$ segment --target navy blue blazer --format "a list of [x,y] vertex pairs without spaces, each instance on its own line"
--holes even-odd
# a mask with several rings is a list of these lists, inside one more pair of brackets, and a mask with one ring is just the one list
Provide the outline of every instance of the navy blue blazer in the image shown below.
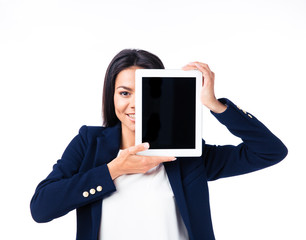
[[[211,240],[215,239],[212,225],[207,181],[252,172],[275,164],[282,160],[287,154],[287,149],[281,141],[274,135],[259,121],[255,117],[241,109],[227,99],[219,99],[229,107],[221,114],[211,113],[234,135],[241,138],[243,142],[237,146],[228,145],[222,146],[207,145],[203,139],[203,152],[201,157],[191,157],[179,158],[175,161],[164,163],[165,168],[180,212],[187,229],[190,240]],[[106,164],[116,157],[120,146],[121,134],[121,124],[112,127],[89,127],[84,125],[80,128],[79,133],[68,145],[61,158],[53,167],[53,171],[38,185],[30,204],[31,211],[33,219],[38,222],[47,222],[64,215],[75,208],[77,212],[77,240],[98,240],[101,217],[101,209],[104,197],[117,190],[112,180]]]

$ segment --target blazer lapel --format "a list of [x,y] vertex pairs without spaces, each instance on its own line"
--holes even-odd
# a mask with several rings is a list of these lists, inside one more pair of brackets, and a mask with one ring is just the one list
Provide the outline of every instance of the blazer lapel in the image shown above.
[[107,163],[111,161],[115,158],[116,158],[120,147],[121,135],[121,125],[120,123],[116,125],[115,126],[106,128],[102,133],[100,137],[97,137],[97,143],[96,154],[94,163],[94,167]]
[[[109,162],[116,158],[120,147],[121,135],[121,124],[114,125],[116,126],[105,128],[99,137],[97,137],[97,141],[96,152],[94,162],[94,167],[96,167]],[[102,200],[99,200],[91,204],[91,209],[92,221],[94,225],[93,227],[95,236],[97,240],[100,227],[101,220]]]
[[190,239],[194,239],[190,236],[192,236],[191,226],[188,211],[186,202],[183,189],[181,178],[180,170],[179,157],[176,161],[172,162],[165,162],[164,165],[165,168],[168,176],[169,181],[173,191],[177,205],[186,227],[189,233]]

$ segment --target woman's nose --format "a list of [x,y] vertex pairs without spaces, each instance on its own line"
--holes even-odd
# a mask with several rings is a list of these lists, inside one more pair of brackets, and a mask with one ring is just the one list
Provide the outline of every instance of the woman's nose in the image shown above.
[[135,109],[135,95],[134,93],[130,99],[130,107],[134,109]]

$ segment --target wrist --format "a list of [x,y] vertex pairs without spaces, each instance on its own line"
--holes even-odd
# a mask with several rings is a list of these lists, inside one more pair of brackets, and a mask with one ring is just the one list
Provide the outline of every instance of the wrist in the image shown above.
[[216,99],[214,101],[210,103],[205,105],[208,109],[215,113],[219,113],[217,114],[224,112],[227,108],[227,106]]
[[115,161],[116,157],[115,159],[108,163],[107,166],[109,170],[109,172],[111,176],[112,180],[114,180],[121,175],[119,169],[120,169],[117,162]]

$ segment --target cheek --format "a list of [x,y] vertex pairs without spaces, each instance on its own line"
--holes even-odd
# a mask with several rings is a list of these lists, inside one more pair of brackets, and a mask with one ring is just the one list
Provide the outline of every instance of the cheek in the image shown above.
[[116,114],[119,114],[125,110],[126,106],[126,102],[123,100],[115,96],[114,99],[114,105]]

